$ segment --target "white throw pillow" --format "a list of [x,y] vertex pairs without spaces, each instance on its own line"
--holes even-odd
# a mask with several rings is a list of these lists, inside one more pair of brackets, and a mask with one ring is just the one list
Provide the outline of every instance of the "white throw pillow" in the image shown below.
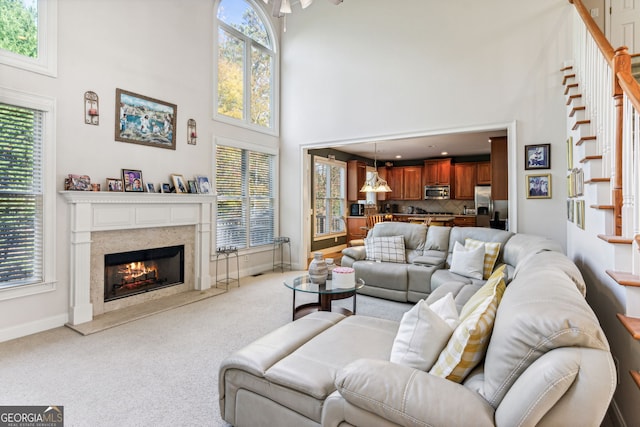
[[472,249],[466,248],[457,241],[455,243],[451,262],[450,271],[463,276],[483,280],[485,245]]
[[429,370],[435,362],[448,341],[458,323],[458,315],[452,293],[449,293],[442,298],[436,301],[430,307],[424,300],[420,300],[414,307],[403,315],[398,331],[393,344],[390,358],[391,362],[408,366],[425,371]]
[[406,263],[404,237],[402,236],[390,236],[388,237],[372,237],[363,239],[365,243],[366,259],[369,260],[387,262],[402,263]]

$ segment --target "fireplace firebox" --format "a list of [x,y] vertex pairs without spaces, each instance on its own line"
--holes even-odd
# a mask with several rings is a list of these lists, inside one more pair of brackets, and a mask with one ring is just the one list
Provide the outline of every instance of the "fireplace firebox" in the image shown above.
[[104,284],[104,300],[105,302],[184,283],[184,245],[140,250],[105,255]]

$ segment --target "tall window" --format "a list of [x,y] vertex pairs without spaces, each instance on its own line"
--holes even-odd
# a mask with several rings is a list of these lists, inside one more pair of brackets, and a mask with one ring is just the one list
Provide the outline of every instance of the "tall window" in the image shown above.
[[235,246],[242,249],[272,244],[275,232],[275,155],[266,153],[221,145],[216,145],[216,185],[218,197],[217,212],[217,246]]
[[0,103],[0,282],[0,288],[43,282],[43,199],[44,195],[43,182],[43,112],[35,110]]
[[0,0],[0,62],[9,65],[36,72],[56,76],[57,13],[57,0]]
[[330,237],[336,235],[345,233],[346,199],[346,163],[337,161],[330,161],[319,157],[315,157],[314,163],[314,196],[315,238],[320,239]]
[[216,118],[253,128],[267,130],[273,133],[275,119],[274,115],[275,107],[274,72],[276,61],[275,45],[268,21],[258,6],[251,0],[220,0],[217,9],[217,79],[215,99],[216,105]]

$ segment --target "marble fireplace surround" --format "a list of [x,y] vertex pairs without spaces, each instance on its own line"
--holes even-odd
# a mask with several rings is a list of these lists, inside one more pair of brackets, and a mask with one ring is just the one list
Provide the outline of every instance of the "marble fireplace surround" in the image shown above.
[[[211,250],[211,222],[212,204],[216,198],[212,195],[116,192],[63,191],[59,192],[69,205],[70,213],[70,287],[71,301],[69,311],[69,324],[76,325],[91,321],[95,315],[119,307],[115,305],[105,307],[104,303],[95,305],[92,301],[92,276],[92,252],[100,254],[100,250],[92,250],[93,239],[96,238],[99,247],[105,247],[105,237],[111,236],[121,241],[123,234],[129,236],[129,241],[149,238],[150,233],[166,237],[171,236],[170,241],[178,239],[178,235],[186,233],[192,236],[183,237],[186,251],[193,252],[193,261],[189,262],[185,259],[185,289],[205,290],[211,288],[211,279],[209,270]],[[102,232],[113,232],[118,230],[128,231],[130,233],[99,233]],[[153,247],[156,239],[152,239],[146,247]]]

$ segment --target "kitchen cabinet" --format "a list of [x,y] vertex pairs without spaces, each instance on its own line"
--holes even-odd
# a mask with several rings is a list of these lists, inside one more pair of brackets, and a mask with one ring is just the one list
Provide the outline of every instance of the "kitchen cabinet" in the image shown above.
[[485,162],[477,162],[477,185],[491,185],[492,180],[491,169],[491,164],[490,160]]
[[454,226],[465,227],[475,227],[476,225],[476,217],[474,216],[456,216],[454,219]]
[[403,200],[422,200],[423,198],[422,174],[423,168],[418,166],[409,166],[400,168],[403,170]]
[[454,198],[460,200],[474,200],[475,188],[477,181],[477,163],[475,162],[456,163],[454,166],[455,181]]
[[348,216],[347,219],[347,242],[357,239],[362,239],[366,237],[367,231],[362,228],[366,226],[366,216],[358,217]]
[[491,190],[493,200],[508,200],[508,162],[507,137],[491,137],[491,173],[492,175]]
[[423,185],[452,185],[452,167],[451,158],[447,158],[445,159],[430,159],[424,161],[423,180]]
[[422,177],[422,166],[404,166],[402,167],[382,167],[378,169],[379,176],[386,180],[392,191],[388,193],[378,193],[378,200],[422,200],[423,196]]
[[347,161],[347,201],[365,200],[367,194],[359,191],[362,187],[366,179],[366,163],[356,160]]

